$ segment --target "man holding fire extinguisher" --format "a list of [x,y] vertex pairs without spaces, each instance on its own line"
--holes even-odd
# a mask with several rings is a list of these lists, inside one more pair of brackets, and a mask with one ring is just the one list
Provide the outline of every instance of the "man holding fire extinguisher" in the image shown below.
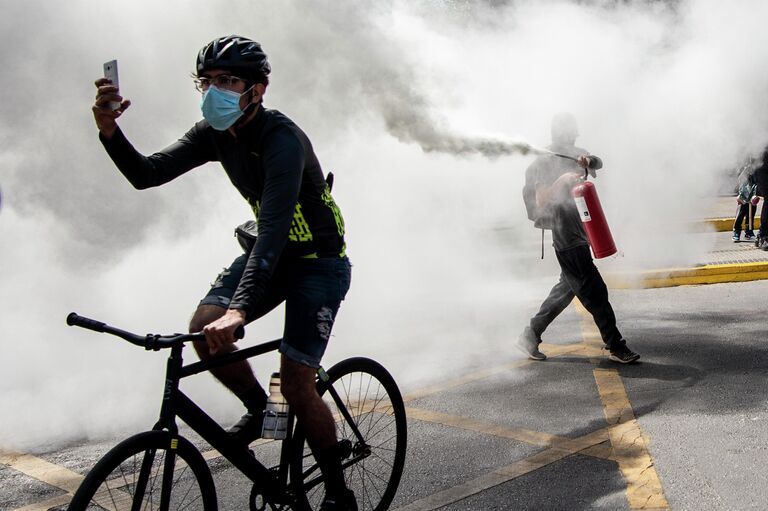
[[579,210],[572,194],[575,187],[581,184],[587,173],[595,178],[595,171],[602,168],[602,160],[583,149],[575,146],[578,130],[576,121],[572,114],[562,113],[554,117],[552,123],[552,145],[546,148],[555,154],[540,155],[526,171],[526,182],[523,194],[529,214],[535,225],[544,229],[551,229],[555,253],[561,269],[560,278],[520,336],[516,346],[530,358],[536,360],[546,360],[546,355],[539,350],[542,333],[576,296],[593,317],[612,361],[625,364],[637,361],[641,357],[629,349],[617,327],[615,315],[609,300],[607,287],[592,259],[589,240]]

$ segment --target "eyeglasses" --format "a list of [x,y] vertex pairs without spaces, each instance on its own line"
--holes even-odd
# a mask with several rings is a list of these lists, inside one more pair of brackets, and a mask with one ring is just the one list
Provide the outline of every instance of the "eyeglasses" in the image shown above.
[[205,92],[211,85],[215,85],[218,88],[228,89],[234,86],[238,82],[245,82],[244,79],[235,76],[223,74],[225,75],[218,75],[212,78],[206,77],[197,77],[193,78],[196,90],[200,92]]

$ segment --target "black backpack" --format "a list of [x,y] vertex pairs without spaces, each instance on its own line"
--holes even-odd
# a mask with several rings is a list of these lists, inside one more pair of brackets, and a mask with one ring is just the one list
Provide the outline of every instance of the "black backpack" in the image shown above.
[[547,229],[552,229],[552,219],[551,214],[544,208],[539,207],[536,203],[536,192],[532,177],[534,167],[529,165],[525,175],[525,183],[522,190],[523,199],[528,219],[533,222],[536,228]]

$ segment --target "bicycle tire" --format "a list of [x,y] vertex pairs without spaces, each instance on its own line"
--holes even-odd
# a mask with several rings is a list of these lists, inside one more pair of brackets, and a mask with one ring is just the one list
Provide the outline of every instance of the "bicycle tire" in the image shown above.
[[[177,437],[172,442],[171,435],[166,431],[147,431],[128,438],[114,447],[102,457],[85,477],[69,505],[68,511],[151,509],[160,509],[160,495],[167,454],[173,443],[175,455],[169,510],[188,509],[201,509],[205,511],[215,511],[217,507],[216,491],[210,471],[200,452],[185,438]],[[143,463],[146,462],[147,476],[146,491],[137,503],[136,489],[141,479]]]
[[[360,357],[343,360],[327,371],[329,382],[318,381],[318,392],[328,405],[336,421],[340,442],[350,441],[351,452],[342,460],[346,485],[355,492],[360,511],[383,511],[388,509],[396,493],[404,467],[407,442],[407,427],[405,409],[400,392],[394,380],[385,368],[373,360]],[[317,465],[306,442],[306,438],[299,425],[296,429],[290,470],[292,486],[301,507],[313,510],[319,509],[324,497],[324,489]],[[326,392],[329,384],[333,385],[362,435],[365,445],[360,445],[348,422],[342,416],[336,404]],[[366,449],[371,449],[366,457],[359,454]]]

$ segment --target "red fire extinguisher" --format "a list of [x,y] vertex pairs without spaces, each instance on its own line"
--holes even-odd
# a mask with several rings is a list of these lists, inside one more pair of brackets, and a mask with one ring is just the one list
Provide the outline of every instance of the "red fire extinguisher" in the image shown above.
[[594,184],[588,181],[584,181],[573,188],[571,193],[574,199],[586,232],[590,246],[596,259],[607,257],[616,253],[617,249],[610,230],[598,197]]

